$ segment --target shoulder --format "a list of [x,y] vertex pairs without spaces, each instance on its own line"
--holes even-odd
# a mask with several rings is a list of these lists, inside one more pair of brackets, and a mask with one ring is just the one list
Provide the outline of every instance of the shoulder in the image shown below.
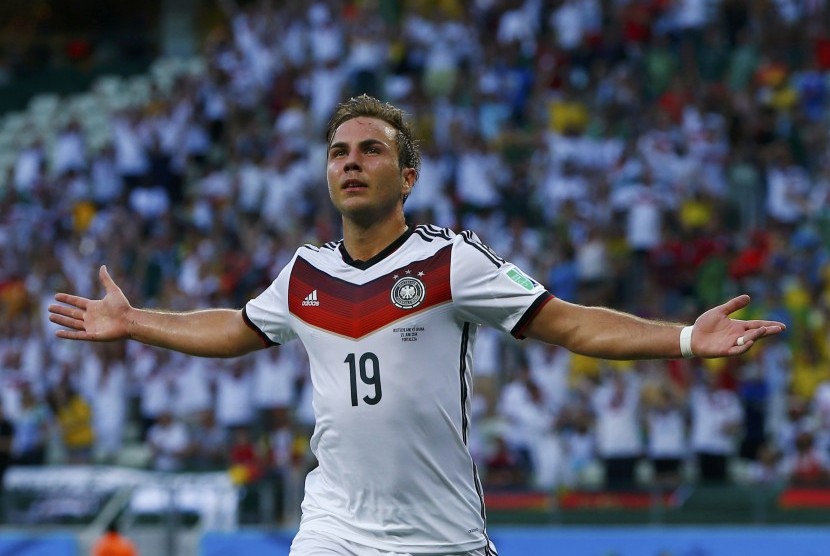
[[440,250],[448,246],[452,246],[453,258],[457,261],[484,257],[496,266],[501,267],[506,261],[500,257],[489,247],[471,230],[463,230],[459,232],[433,225],[420,225],[413,229],[413,236],[419,238],[425,248]]
[[456,237],[456,233],[451,229],[429,224],[425,224],[421,225],[417,225],[413,230],[413,235],[417,236],[422,240],[429,243],[435,242],[444,243],[451,242]]
[[457,234],[454,240],[458,251],[468,253],[472,257],[483,257],[495,266],[499,268],[506,264],[506,260],[501,257],[492,249],[479,238],[475,232],[468,230],[463,230]]
[[478,249],[483,249],[489,252],[490,254],[495,255],[490,248],[486,246],[476,233],[470,230],[464,230],[456,232],[451,229],[432,225],[418,225],[413,230],[413,235],[417,236],[425,242],[443,244],[453,244],[459,246],[469,246]]
[[287,266],[292,267],[299,257],[314,266],[322,267],[326,267],[331,264],[333,264],[341,259],[339,248],[342,242],[342,238],[341,240],[327,242],[321,245],[316,245],[308,243],[301,246],[297,249],[291,261]]
[[320,254],[323,256],[330,254],[336,254],[343,239],[335,241],[331,241],[318,246],[314,244],[308,243],[300,246],[294,255],[305,255],[313,253]]

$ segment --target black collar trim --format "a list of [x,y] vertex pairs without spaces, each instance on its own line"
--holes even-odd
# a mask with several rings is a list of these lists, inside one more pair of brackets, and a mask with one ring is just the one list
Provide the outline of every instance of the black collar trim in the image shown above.
[[398,249],[413,233],[412,227],[408,227],[405,232],[376,255],[366,261],[356,260],[352,258],[346,250],[344,242],[340,242],[339,249],[345,263],[358,269],[363,270],[367,269],[384,259]]

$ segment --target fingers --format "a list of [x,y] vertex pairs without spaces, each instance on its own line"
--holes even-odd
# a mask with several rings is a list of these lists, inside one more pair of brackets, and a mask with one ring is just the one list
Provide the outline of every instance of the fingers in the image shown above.
[[782,332],[786,330],[786,326],[783,322],[760,320],[751,320],[745,322],[747,329],[754,329],[759,328],[766,329],[766,334],[772,334]]
[[50,321],[65,328],[60,330],[56,331],[56,336],[60,338],[73,339],[89,339],[85,329],[84,315],[89,299],[67,294],[60,293],[55,295],[55,299],[63,304],[51,304],[48,308]]
[[739,347],[749,346],[756,340],[764,337],[782,333],[785,327],[780,323],[774,323],[770,325],[758,325],[758,321],[751,321],[746,323],[746,327],[743,332],[735,341],[735,345]]
[[[54,323],[67,328],[77,330],[84,330],[84,324],[83,320],[82,320],[61,314],[54,313],[49,316],[49,320]],[[57,331],[60,332],[65,332],[63,331]]]
[[754,345],[755,341],[766,336],[777,334],[783,331],[784,327],[781,323],[776,323],[770,326],[761,326],[746,329],[743,334],[736,339],[734,344],[728,351],[728,355],[738,355],[746,352]]
[[[86,310],[88,304],[90,300],[79,296],[63,293],[58,293],[53,297],[56,301],[76,307],[82,310]],[[52,305],[48,308],[52,312],[52,307],[61,307],[57,305]]]
[[743,294],[728,301],[720,306],[724,313],[724,314],[728,315],[736,311],[745,307],[749,304],[750,300],[749,295]]
[[60,316],[76,320],[83,320],[84,311],[74,306],[53,304],[48,307],[49,312],[51,313],[50,318],[53,316]]
[[116,285],[115,283],[109,274],[105,264],[100,266],[99,271],[99,279],[104,287],[106,291],[110,291],[110,289]]
[[89,334],[84,331],[69,330],[64,329],[56,331],[56,337],[64,339],[77,340],[91,340],[93,339]]
[[727,353],[728,356],[740,355],[746,352],[750,349],[754,342],[750,340],[746,342],[741,346],[736,345],[729,349]]

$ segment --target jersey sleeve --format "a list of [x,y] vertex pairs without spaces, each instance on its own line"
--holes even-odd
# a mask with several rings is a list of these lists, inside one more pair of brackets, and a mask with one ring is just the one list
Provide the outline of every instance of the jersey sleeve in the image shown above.
[[499,257],[472,232],[466,231],[457,235],[454,240],[451,268],[451,283],[453,302],[463,320],[490,326],[508,333],[519,339],[524,339],[523,332],[528,323],[553,296],[545,287],[512,264]]
[[297,337],[291,326],[288,304],[288,286],[292,268],[296,259],[296,254],[289,264],[284,267],[272,284],[259,295],[247,303],[243,310],[243,316],[247,324],[253,328],[269,346],[283,344]]

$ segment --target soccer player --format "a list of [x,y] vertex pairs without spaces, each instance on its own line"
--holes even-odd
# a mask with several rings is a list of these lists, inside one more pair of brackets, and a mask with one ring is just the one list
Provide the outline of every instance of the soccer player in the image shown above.
[[402,208],[418,177],[420,159],[415,139],[401,109],[364,95],[339,105],[328,126],[327,181],[331,200],[342,216],[343,239],[319,246],[303,245],[270,286],[241,309],[217,309],[171,313],[133,308],[103,265],[99,273],[106,295],[97,301],[59,292],[49,309],[60,338],[100,341],[130,339],[198,356],[232,357],[299,338],[307,349],[310,361],[316,426],[310,443],[320,465],[307,476],[301,523],[291,549],[291,556],[330,555],[450,554],[484,556],[497,553],[487,536],[481,483],[467,446],[470,423],[473,344],[479,324],[561,346],[578,353],[608,359],[719,357],[743,354],[760,338],[781,332],[785,325],[775,321],[730,319],[729,315],[749,303],[748,295],[739,296],[702,314],[691,327],[652,321],[605,308],[576,305],[556,298],[539,283],[493,252],[471,231],[456,232],[430,225],[408,226]]

